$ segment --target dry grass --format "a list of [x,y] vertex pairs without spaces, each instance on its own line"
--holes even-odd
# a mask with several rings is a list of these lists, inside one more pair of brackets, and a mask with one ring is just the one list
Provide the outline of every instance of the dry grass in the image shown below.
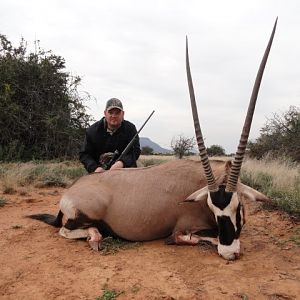
[[166,161],[172,160],[176,159],[175,156],[171,155],[140,155],[139,160],[149,160],[154,159]]
[[[140,166],[146,166],[158,164],[172,160],[174,160],[178,159],[176,156],[172,155],[141,155],[138,162],[140,163]],[[185,159],[196,160],[196,161],[200,160],[200,156],[198,155],[190,155],[188,156],[184,156],[183,159]],[[215,156],[209,159],[214,160],[227,160],[231,159],[230,157],[222,156]]]
[[243,165],[241,176],[241,180],[248,185],[261,191],[270,197],[279,208],[290,213],[300,216],[300,164],[292,163],[284,158],[280,160],[246,160]]
[[152,165],[157,165],[166,162],[170,160],[174,160],[175,158],[174,156],[152,155],[141,155],[137,163],[138,167],[146,167]]
[[272,179],[272,185],[278,189],[285,190],[289,190],[294,188],[299,179],[300,172],[299,167],[297,164],[286,161],[272,160],[273,161],[263,160],[259,160],[249,159],[244,162],[243,167],[243,171],[244,171],[250,174],[250,176],[253,176],[253,182],[256,184],[258,180],[255,176],[259,173],[263,173],[269,175]]
[[54,186],[60,186],[64,187],[71,183],[75,179],[86,173],[80,163],[67,161],[65,162],[39,162],[17,163],[6,163],[0,164],[0,179],[3,193],[11,194],[17,191],[21,187],[32,185],[37,187]]

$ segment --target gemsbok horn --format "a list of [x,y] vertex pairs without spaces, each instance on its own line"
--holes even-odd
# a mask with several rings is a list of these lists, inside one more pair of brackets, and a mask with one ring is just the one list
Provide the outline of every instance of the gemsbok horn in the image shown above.
[[[278,18],[277,17],[272,32],[258,71],[253,89],[248,108],[239,144],[232,166],[226,187],[226,192],[235,192],[237,183],[241,168],[247,144],[249,135],[254,112],[257,98],[263,74],[273,40],[276,28]],[[202,163],[208,184],[208,190],[211,192],[218,191],[218,187],[211,169],[200,126],[195,98],[193,85],[190,68],[188,49],[188,41],[186,36],[186,65],[188,84],[195,130],[196,138]]]

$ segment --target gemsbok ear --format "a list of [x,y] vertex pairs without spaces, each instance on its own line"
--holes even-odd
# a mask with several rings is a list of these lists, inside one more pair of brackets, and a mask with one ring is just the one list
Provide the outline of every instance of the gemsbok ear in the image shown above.
[[226,161],[225,165],[225,169],[226,173],[229,172],[232,166],[232,162],[233,161],[229,160],[227,161]]
[[239,183],[238,186],[238,192],[245,197],[253,201],[256,201],[270,203],[273,201],[270,198],[265,195],[246,185],[241,183]]
[[196,191],[190,195],[184,200],[181,202],[179,203],[191,202],[195,202],[202,201],[207,199],[208,192],[208,188],[206,185],[205,187]]

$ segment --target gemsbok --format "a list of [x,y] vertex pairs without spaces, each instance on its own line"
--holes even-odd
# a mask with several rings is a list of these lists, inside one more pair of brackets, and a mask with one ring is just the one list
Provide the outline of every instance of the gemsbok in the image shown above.
[[232,163],[220,161],[209,161],[201,132],[190,69],[188,51],[188,45],[186,39],[186,64],[188,83],[196,135],[201,161],[183,160],[176,160],[155,166],[133,169],[121,169],[86,175],[78,179],[62,196],[58,215],[40,214],[30,216],[31,218],[43,221],[48,224],[61,228],[59,232],[64,238],[86,238],[93,250],[101,249],[102,234],[116,236],[131,241],[145,241],[166,238],[166,244],[188,244],[195,245],[204,240],[217,245],[218,252],[224,259],[231,260],[237,258],[240,253],[240,233],[245,221],[243,203],[243,197],[258,201],[264,201],[269,200],[266,196],[239,181],[239,176],[245,152],[261,80],[273,39],[277,22],[277,18],[257,74],[237,151]]

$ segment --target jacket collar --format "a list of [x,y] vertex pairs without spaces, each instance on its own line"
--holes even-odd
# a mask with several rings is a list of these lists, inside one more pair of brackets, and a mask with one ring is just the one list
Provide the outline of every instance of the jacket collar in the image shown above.
[[107,122],[104,116],[100,121],[103,121],[103,124],[104,128],[108,134],[109,133],[111,135],[112,135],[117,132],[118,132],[121,127],[123,126],[124,122],[124,120],[123,120],[118,128],[114,130],[109,129],[108,126]]

